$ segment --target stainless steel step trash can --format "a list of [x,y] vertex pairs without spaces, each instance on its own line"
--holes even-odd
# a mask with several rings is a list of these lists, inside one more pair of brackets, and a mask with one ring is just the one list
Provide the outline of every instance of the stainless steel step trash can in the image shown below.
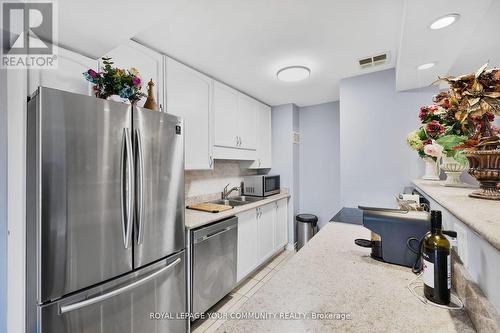
[[318,217],[312,214],[299,214],[296,216],[297,234],[297,252],[302,247],[315,235],[317,231],[317,227]]

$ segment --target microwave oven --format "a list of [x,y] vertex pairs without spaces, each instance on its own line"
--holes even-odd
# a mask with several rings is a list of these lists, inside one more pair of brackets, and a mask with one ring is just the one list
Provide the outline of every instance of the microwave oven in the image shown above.
[[266,197],[271,195],[280,193],[280,175],[256,175],[254,176],[250,176],[244,177],[243,182],[243,195],[250,196]]

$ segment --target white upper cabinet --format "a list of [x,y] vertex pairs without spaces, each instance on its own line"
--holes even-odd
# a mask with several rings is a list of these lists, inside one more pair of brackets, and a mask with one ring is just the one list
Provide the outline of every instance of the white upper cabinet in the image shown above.
[[255,100],[221,83],[214,81],[214,98],[213,96],[215,125],[214,158],[254,161],[256,157],[257,139],[257,120],[258,102]]
[[[164,86],[163,57],[161,54],[131,40],[126,43],[112,50],[105,55],[111,57],[115,67],[126,69],[133,67],[139,71],[143,82],[141,91],[147,95],[147,84],[151,78],[155,84],[154,88],[154,92],[157,103],[162,106],[164,105],[163,84]],[[143,106],[147,97],[143,97],[137,104],[139,106]]]
[[237,148],[239,147],[238,128],[239,119],[238,118],[238,101],[239,93],[235,90],[221,83],[214,81],[214,90],[213,92],[214,98],[215,134],[215,139],[214,143],[216,146]]
[[249,168],[254,169],[267,168],[271,168],[272,164],[271,145],[272,147],[271,124],[271,108],[265,104],[259,103],[257,111],[257,124],[256,128],[257,140],[257,152],[256,159],[250,164]]
[[77,53],[58,47],[58,67],[53,69],[30,69],[28,75],[29,79],[28,83],[29,87],[28,92],[30,95],[36,90],[38,86],[42,86],[87,95],[93,95],[91,84],[84,78],[83,73],[89,69],[98,70],[98,61],[81,55]]
[[212,169],[213,165],[212,153],[213,133],[212,92],[212,79],[172,59],[165,57],[166,110],[167,112],[184,118],[185,140],[185,170],[191,170]]
[[257,147],[257,122],[258,102],[255,100],[247,96],[240,93],[238,97],[238,108],[237,112],[238,116],[238,134],[240,143],[239,144],[239,148],[247,149],[251,149],[255,150]]

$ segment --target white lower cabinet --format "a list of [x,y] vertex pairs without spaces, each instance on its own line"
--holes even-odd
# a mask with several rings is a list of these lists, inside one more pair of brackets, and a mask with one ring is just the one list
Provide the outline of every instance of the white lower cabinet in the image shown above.
[[258,254],[258,234],[257,215],[256,208],[248,211],[238,214],[238,232],[237,255],[237,281],[241,280],[259,265]]
[[288,241],[288,230],[287,225],[288,227],[287,216],[288,216],[287,211],[287,198],[275,201],[276,207],[276,213],[275,236],[275,247],[276,249],[284,247]]
[[257,208],[258,212],[257,217],[258,224],[259,246],[259,260],[262,262],[272,256],[275,250],[274,239],[274,235],[276,216],[276,207],[274,203],[266,205]]
[[267,204],[251,210],[237,214],[238,220],[237,278],[238,282],[243,279],[256,268],[282,249],[287,242],[287,198]]

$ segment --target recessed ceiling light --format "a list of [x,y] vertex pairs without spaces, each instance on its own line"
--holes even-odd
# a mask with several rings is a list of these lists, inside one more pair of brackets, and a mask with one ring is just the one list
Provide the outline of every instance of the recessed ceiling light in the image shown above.
[[304,66],[290,66],[280,69],[277,73],[277,77],[280,81],[291,82],[295,82],[300,81],[306,79],[310,76],[310,69]]
[[434,67],[436,63],[434,62],[428,62],[430,63],[426,63],[418,66],[417,69],[420,70],[424,70]]
[[454,23],[460,18],[460,14],[449,14],[435,20],[430,26],[431,30],[436,30],[444,28]]

